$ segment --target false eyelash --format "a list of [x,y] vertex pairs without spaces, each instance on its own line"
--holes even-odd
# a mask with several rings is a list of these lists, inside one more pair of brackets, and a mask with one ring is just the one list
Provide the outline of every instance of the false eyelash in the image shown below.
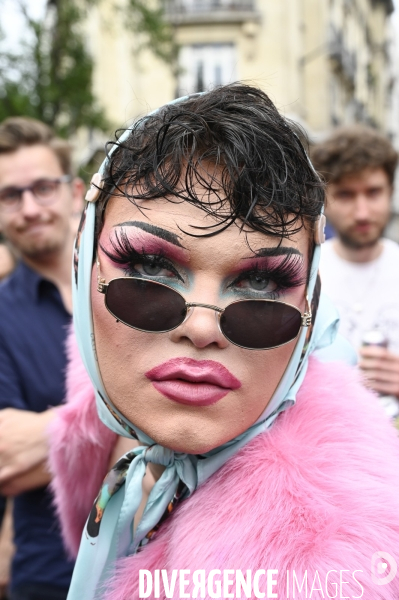
[[278,291],[284,290],[301,286],[308,280],[305,272],[304,274],[303,262],[300,256],[298,255],[293,258],[293,255],[287,254],[281,262],[275,265],[271,264],[266,267],[258,264],[252,265],[250,269],[242,272],[239,275],[228,287],[232,287],[249,276],[258,274],[265,275],[276,283],[278,287]]
[[167,259],[165,257],[162,251],[156,253],[150,254],[145,253],[143,249],[142,252],[138,252],[131,243],[126,233],[122,230],[119,235],[117,231],[115,234],[116,241],[112,239],[110,241],[114,252],[109,251],[100,244],[102,250],[112,261],[125,267],[125,275],[130,276],[137,276],[138,274],[132,267],[131,265],[138,264],[154,264],[155,261],[160,266],[169,270],[180,280],[183,281],[183,279],[171,262]]

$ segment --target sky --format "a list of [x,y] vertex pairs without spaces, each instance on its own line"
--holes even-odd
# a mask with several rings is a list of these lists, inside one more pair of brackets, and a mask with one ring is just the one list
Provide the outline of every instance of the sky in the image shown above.
[[[8,49],[18,50],[19,43],[24,33],[23,23],[23,19],[18,8],[19,4],[19,0],[0,0],[0,28],[6,36],[6,44]],[[46,4],[46,0],[25,0],[30,15],[34,18],[40,17],[44,12]]]
[[395,10],[391,18],[395,23],[399,30],[399,0],[393,0],[393,5],[394,3]]

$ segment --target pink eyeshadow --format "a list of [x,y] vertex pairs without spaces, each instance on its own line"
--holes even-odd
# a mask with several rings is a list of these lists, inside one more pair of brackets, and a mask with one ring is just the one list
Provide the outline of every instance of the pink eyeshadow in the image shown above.
[[[190,262],[190,255],[189,251],[181,247],[175,245],[148,232],[143,231],[136,227],[127,227],[122,229],[128,238],[130,243],[138,253],[153,254],[161,254],[168,258],[182,264]],[[105,241],[104,247],[111,255],[113,252],[112,237],[116,243],[115,235],[111,234],[111,239]]]
[[291,265],[293,262],[298,264],[303,262],[302,255],[294,254],[287,258],[287,255],[256,257],[245,259],[241,259],[234,268],[232,272],[234,274],[239,272],[243,270],[249,270],[256,267],[271,268],[273,269],[284,263],[286,265]]

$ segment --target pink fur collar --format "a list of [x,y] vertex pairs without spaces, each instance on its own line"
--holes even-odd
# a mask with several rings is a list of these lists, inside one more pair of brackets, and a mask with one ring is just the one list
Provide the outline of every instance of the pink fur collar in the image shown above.
[[[109,600],[138,600],[138,570],[173,569],[205,570],[224,569],[278,569],[277,586],[272,589],[281,598],[286,598],[286,571],[295,571],[299,581],[308,573],[308,592],[296,590],[296,597],[316,600],[329,597],[361,597],[367,600],[399,600],[399,574],[390,584],[379,586],[372,582],[370,571],[372,556],[377,551],[389,552],[399,564],[399,445],[396,432],[387,421],[374,396],[365,391],[349,368],[340,364],[322,364],[312,360],[296,406],[280,416],[270,431],[257,437],[178,508],[162,527],[157,536],[138,554],[119,561],[109,587],[101,596]],[[94,411],[92,391],[75,355],[74,380],[69,379],[70,404],[62,408],[53,430],[52,468],[55,474],[54,487],[65,538],[70,550],[76,550],[82,526],[106,469],[106,464],[115,439],[98,420]],[[334,596],[333,582],[338,582],[338,593]],[[343,581],[341,596],[339,588],[340,570]],[[180,598],[178,585],[173,598]],[[329,585],[324,584],[330,570]]]

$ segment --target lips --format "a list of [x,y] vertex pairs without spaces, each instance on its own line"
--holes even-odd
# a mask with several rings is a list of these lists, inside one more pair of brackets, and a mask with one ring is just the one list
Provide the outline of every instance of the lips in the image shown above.
[[206,360],[200,361],[188,358],[176,358],[161,364],[144,374],[152,383],[156,390],[168,398],[182,404],[198,406],[207,406],[215,403],[232,391],[241,387],[241,382],[235,377],[222,365],[216,361]]
[[23,233],[26,234],[34,235],[39,234],[46,228],[47,224],[40,223],[38,224],[30,225],[24,229]]
[[25,223],[19,227],[18,232],[22,234],[30,234],[34,235],[38,233],[40,233],[49,225],[48,221],[39,220],[41,221],[34,221],[26,223]]
[[358,222],[353,225],[352,230],[353,232],[361,234],[363,233],[367,233],[375,227],[375,224],[371,222],[365,221],[361,222]]

